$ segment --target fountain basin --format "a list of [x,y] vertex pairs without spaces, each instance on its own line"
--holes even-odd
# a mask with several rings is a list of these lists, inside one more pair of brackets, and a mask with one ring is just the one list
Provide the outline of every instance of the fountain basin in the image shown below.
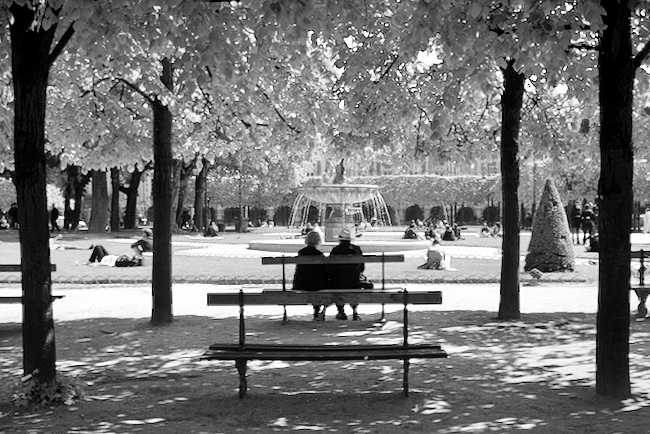
[[310,199],[321,203],[330,204],[349,204],[363,202],[370,200],[380,189],[379,185],[356,184],[333,184],[329,185],[324,185],[308,187],[302,187],[301,192]]

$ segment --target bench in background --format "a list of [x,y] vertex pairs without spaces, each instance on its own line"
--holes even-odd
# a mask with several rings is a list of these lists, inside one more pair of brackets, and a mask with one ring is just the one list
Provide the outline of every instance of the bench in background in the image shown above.
[[[17,304],[23,302],[22,296],[0,296],[0,304]],[[0,272],[21,272],[22,269],[20,264],[0,264]],[[64,297],[63,295],[52,295],[52,300],[60,299]],[[56,264],[51,264],[50,268],[52,272],[56,271]]]

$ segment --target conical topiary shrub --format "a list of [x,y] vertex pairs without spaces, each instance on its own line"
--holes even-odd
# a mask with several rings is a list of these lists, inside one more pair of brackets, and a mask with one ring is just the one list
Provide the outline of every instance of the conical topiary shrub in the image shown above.
[[524,268],[526,271],[537,269],[543,272],[566,271],[573,271],[575,266],[575,260],[570,232],[564,208],[558,191],[551,179],[546,182],[540,201],[539,206],[535,213],[531,239],[529,246]]

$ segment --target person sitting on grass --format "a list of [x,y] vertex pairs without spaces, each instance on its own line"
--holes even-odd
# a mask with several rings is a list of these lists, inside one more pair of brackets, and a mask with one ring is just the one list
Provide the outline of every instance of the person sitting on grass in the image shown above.
[[495,225],[492,230],[490,235],[495,238],[498,237],[502,237],[501,225],[500,222],[496,222]]
[[[293,290],[312,291],[316,291],[325,289],[331,286],[327,266],[323,264],[297,264],[295,270],[293,285]],[[324,255],[318,248],[321,244],[322,238],[318,232],[312,231],[306,235],[305,242],[307,246],[298,251],[298,256],[318,256],[323,257]],[[324,306],[321,312],[321,305],[313,304],[313,319],[316,321],[325,321],[325,311],[327,306]]]
[[461,239],[461,229],[457,223],[454,223],[452,227],[452,231],[453,231],[455,236],[457,240]]
[[145,228],[142,233],[141,238],[132,244],[131,243],[131,248],[138,250],[141,254],[144,252],[153,252],[153,232],[151,229]]
[[417,267],[418,269],[441,270],[455,271],[457,270],[451,267],[451,256],[446,254],[445,250],[440,245],[441,238],[439,234],[435,233],[432,243],[427,252],[427,262]]
[[416,226],[415,222],[412,221],[408,228],[406,229],[402,238],[405,239],[418,239],[420,238],[417,233],[416,230]]
[[429,220],[426,227],[424,234],[426,240],[430,240],[433,239],[435,233],[435,224],[433,220]]
[[454,241],[456,240],[456,236],[454,232],[451,227],[447,224],[445,227],[445,230],[443,234],[442,239],[446,241]]
[[215,237],[219,236],[219,231],[218,226],[215,221],[211,221],[211,222],[206,231],[206,237]]

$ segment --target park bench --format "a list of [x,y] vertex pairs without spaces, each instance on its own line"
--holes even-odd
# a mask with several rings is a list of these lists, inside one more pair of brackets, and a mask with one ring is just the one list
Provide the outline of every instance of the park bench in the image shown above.
[[[248,360],[277,361],[312,361],[385,360],[394,359],[403,360],[403,394],[408,397],[409,385],[409,366],[411,358],[447,358],[447,354],[438,344],[410,344],[408,337],[409,330],[408,311],[408,304],[442,304],[442,295],[440,291],[410,292],[403,288],[386,288],[385,283],[385,262],[404,262],[404,255],[364,255],[360,256],[338,256],[320,257],[316,256],[278,257],[262,257],[262,264],[283,264],[282,288],[265,289],[256,293],[240,291],[225,293],[209,293],[207,297],[208,306],[239,306],[239,343],[218,343],[210,346],[208,351],[201,358],[205,360],[234,360],[239,374],[239,397],[244,399],[248,388],[246,374]],[[343,345],[262,344],[246,342],[245,305],[276,305],[284,307],[283,323],[287,322],[286,305],[320,305],[339,304],[382,304],[382,321],[385,320],[383,304],[398,304],[403,306],[403,335],[401,344],[361,345],[357,344]],[[381,286],[372,290],[355,288],[345,289],[328,289],[317,291],[295,291],[287,288],[286,264],[355,264],[379,261],[382,265]]]
[[645,276],[644,276],[646,268],[644,264],[644,261],[647,257],[643,249],[636,251],[631,251],[631,259],[639,259],[638,280],[638,284],[631,284],[630,289],[635,291],[639,301],[636,316],[637,320],[643,321],[647,316],[648,311],[646,305],[647,298],[650,293],[650,286],[645,286]]
[[[23,302],[22,296],[0,296],[0,304],[17,304]],[[21,264],[0,264],[0,272],[21,272]],[[65,296],[59,295],[52,295],[52,301],[62,298]],[[51,263],[51,271],[56,271],[56,265]]]

